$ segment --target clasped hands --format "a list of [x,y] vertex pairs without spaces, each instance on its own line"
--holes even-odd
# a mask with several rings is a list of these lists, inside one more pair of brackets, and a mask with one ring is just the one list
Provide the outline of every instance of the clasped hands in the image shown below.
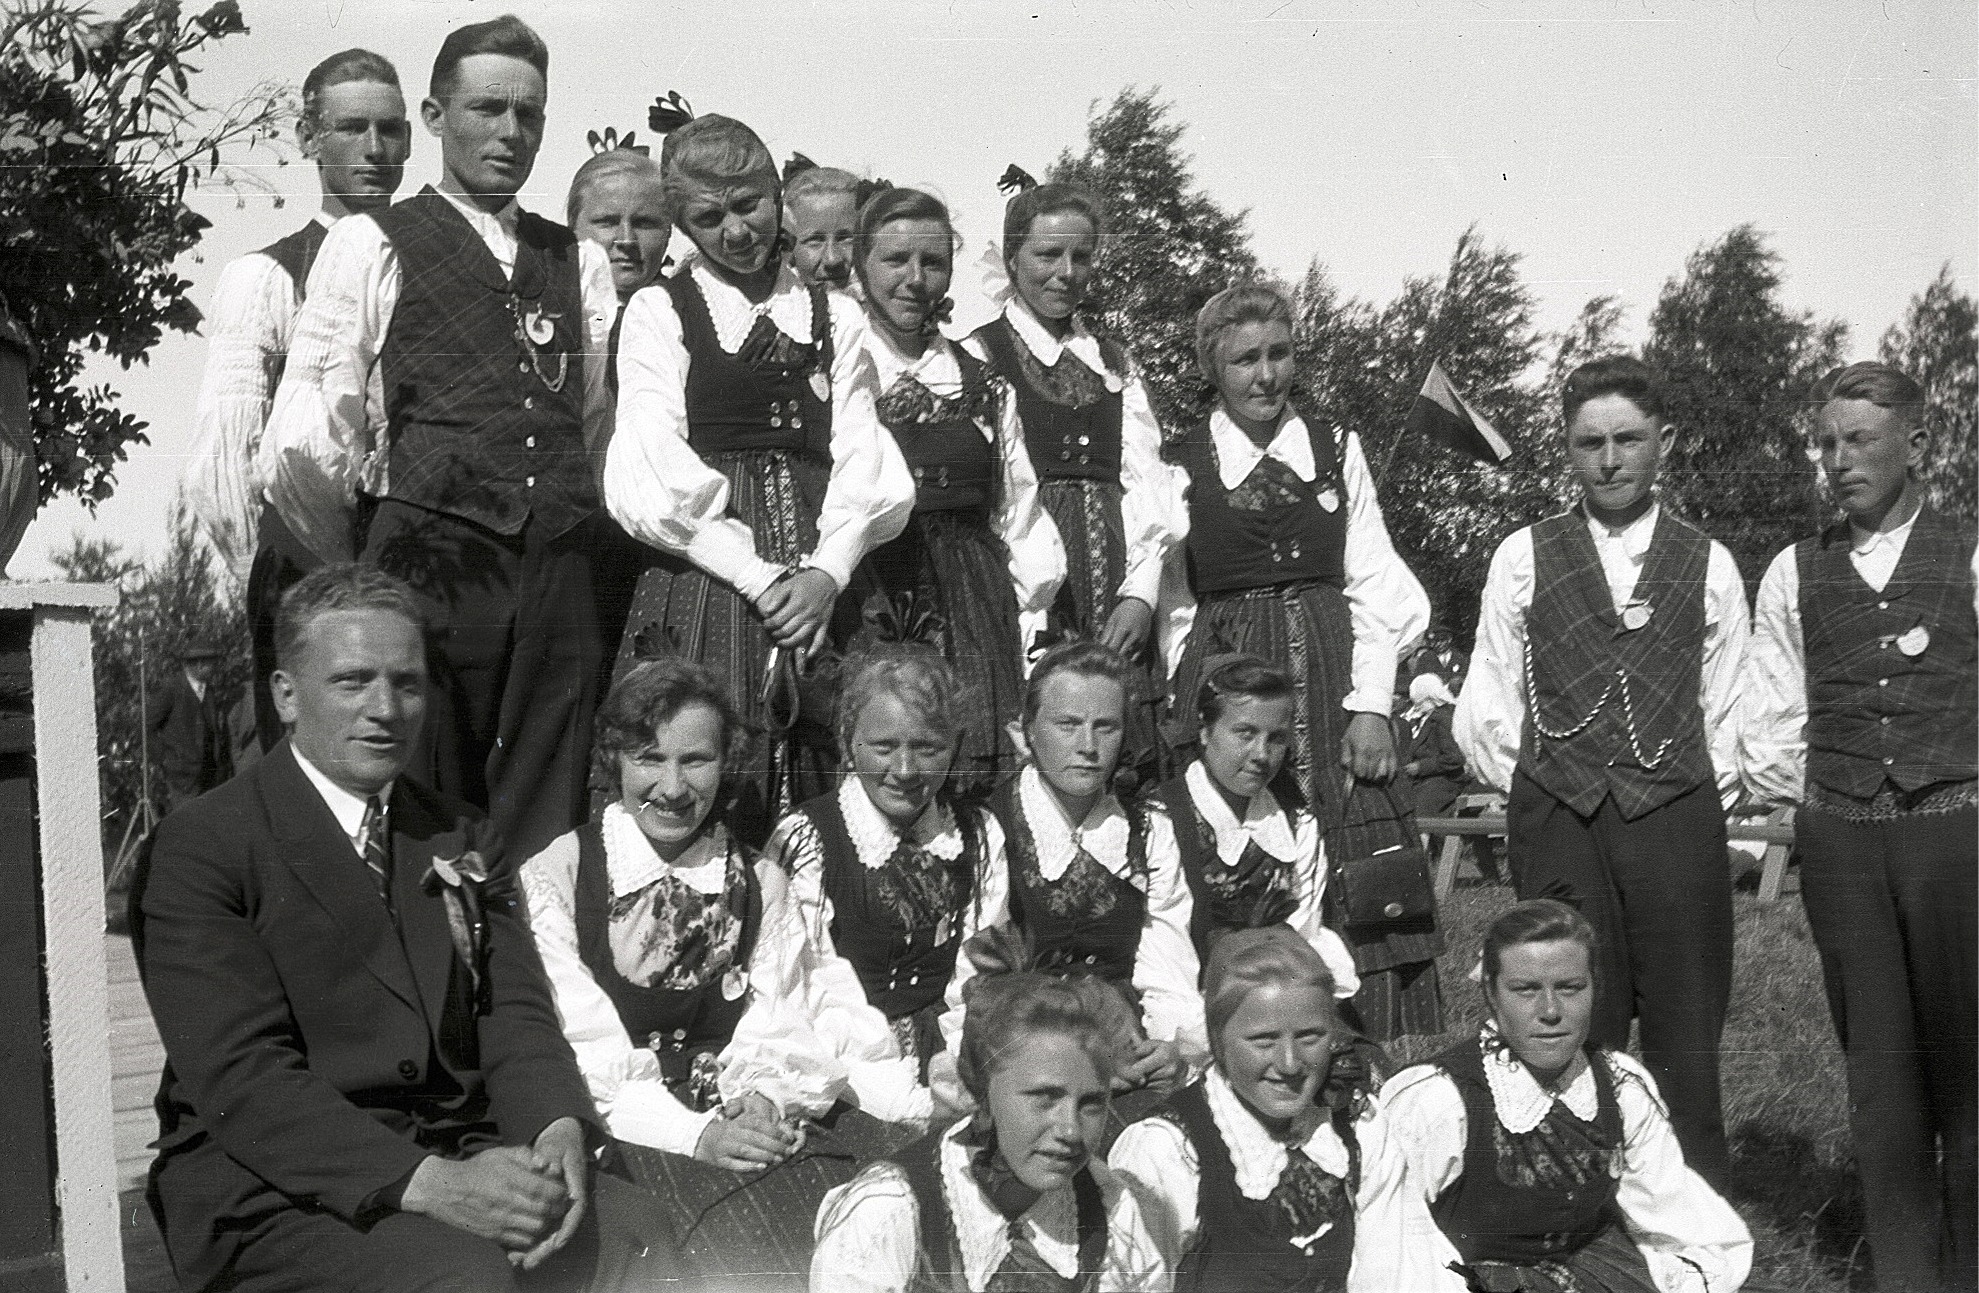
[[708,1121],[692,1155],[696,1160],[735,1172],[752,1172],[780,1163],[799,1151],[807,1139],[804,1124],[783,1120],[775,1103],[760,1093],[751,1093],[723,1104],[720,1116]]
[[409,1178],[399,1203],[402,1211],[424,1215],[502,1245],[513,1265],[527,1271],[537,1268],[568,1241],[582,1221],[590,1200],[590,1166],[583,1125],[567,1116],[546,1126],[530,1146],[497,1146],[464,1159],[426,1158]]
[[840,588],[830,574],[814,567],[804,567],[779,577],[754,600],[755,607],[774,643],[778,646],[799,651],[803,660],[813,659],[827,643],[830,618]]

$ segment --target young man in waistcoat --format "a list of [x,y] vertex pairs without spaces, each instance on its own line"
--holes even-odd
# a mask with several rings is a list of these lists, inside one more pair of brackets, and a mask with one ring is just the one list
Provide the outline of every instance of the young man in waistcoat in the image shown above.
[[1737,794],[1735,699],[1750,624],[1742,579],[1728,550],[1659,506],[1653,484],[1674,438],[1658,376],[1638,359],[1620,358],[1591,362],[1570,375],[1563,394],[1568,460],[1583,499],[1572,511],[1511,534],[1494,554],[1483,596],[1476,645],[1454,723],[1456,738],[1477,774],[1509,796],[1508,850],[1518,898],[1562,898],[1586,914],[1599,936],[1592,1043],[1626,1048],[1631,1017],[1639,1018],[1642,1055],[1666,1099],[1687,1162],[1716,1185],[1726,1178],[1726,1150],[1719,1089],[1719,1042],[1730,990],[1733,928],[1724,813]]
[[260,749],[270,749],[283,733],[267,680],[273,669],[273,620],[282,593],[319,562],[289,531],[267,499],[255,474],[255,457],[306,292],[309,273],[330,227],[344,216],[385,210],[401,181],[412,141],[396,69],[387,59],[355,47],[324,59],[304,78],[297,141],[304,156],[315,161],[322,202],[308,223],[272,244],[234,260],[222,271],[208,315],[213,327],[184,484],[189,506],[221,560],[245,588],[253,661],[253,717]]
[[326,560],[353,554],[407,580],[423,600],[431,636],[435,690],[416,768],[442,790],[485,808],[518,853],[527,857],[583,820],[591,720],[604,644],[593,577],[599,507],[592,448],[602,452],[612,416],[604,362],[617,300],[604,250],[516,205],[543,138],[548,49],[526,24],[509,15],[456,29],[442,43],[421,117],[442,148],[442,184],[367,218],[344,222],[324,241],[263,451],[263,477],[278,508],[305,543]]
[[1834,1022],[1846,1053],[1851,1124],[1866,1203],[1866,1228],[1879,1290],[1973,1289],[1976,1257],[1975,1104],[1979,1104],[1979,939],[1979,666],[1975,654],[1973,528],[1934,511],[1919,478],[1930,448],[1922,388],[1888,364],[1858,363],[1828,373],[1811,394],[1822,470],[1845,519],[1777,554],[1760,586],[1741,754],[1741,775],[1756,798],[1794,805],[1802,897],[1821,958]]

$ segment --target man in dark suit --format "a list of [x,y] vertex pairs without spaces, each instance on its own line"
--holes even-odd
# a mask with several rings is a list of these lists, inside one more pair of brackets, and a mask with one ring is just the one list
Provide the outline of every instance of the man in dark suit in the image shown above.
[[590,1145],[604,1143],[588,1093],[561,1031],[503,853],[475,811],[402,776],[423,717],[428,672],[419,606],[403,583],[375,570],[340,564],[308,574],[282,600],[272,692],[291,735],[235,780],[166,819],[136,898],[138,962],[168,1058],[156,1103],[162,1128],[149,1192],[178,1278],[186,1288],[411,1290],[663,1286],[674,1272],[669,1241],[633,1232],[643,1194],[591,1174]]
[[150,701],[146,713],[146,725],[158,745],[160,761],[168,789],[168,809],[177,808],[227,780],[233,774],[232,745],[228,730],[227,709],[221,705],[216,683],[221,651],[212,643],[197,638],[184,646],[179,655],[181,668]]

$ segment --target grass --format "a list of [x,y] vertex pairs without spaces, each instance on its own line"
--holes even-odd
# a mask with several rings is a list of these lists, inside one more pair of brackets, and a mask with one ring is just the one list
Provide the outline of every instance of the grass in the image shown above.
[[[1843,1061],[1827,1010],[1815,948],[1797,895],[1766,904],[1748,892],[1735,893],[1735,966],[1731,1007],[1722,1042],[1724,1110],[1730,1142],[1732,1180],[1728,1196],[1755,1235],[1754,1287],[1831,1293],[1870,1288],[1866,1248],[1861,1244],[1861,1203],[1851,1155]],[[1407,1038],[1390,1049],[1399,1064],[1421,1061],[1474,1030],[1483,1015],[1479,991],[1466,977],[1476,963],[1484,927],[1513,902],[1509,888],[1482,885],[1457,889],[1441,908],[1449,949],[1438,963],[1450,1030],[1438,1038]]]

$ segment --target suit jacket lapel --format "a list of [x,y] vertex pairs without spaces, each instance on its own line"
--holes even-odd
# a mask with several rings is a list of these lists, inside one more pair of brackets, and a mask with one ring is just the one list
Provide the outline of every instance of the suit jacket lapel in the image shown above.
[[261,763],[265,808],[271,833],[284,844],[281,858],[302,884],[342,928],[351,947],[360,949],[365,967],[408,1006],[420,1009],[420,994],[399,937],[370,874],[317,789],[302,770],[286,737]]
[[423,882],[436,856],[458,859],[470,845],[458,822],[440,819],[403,777],[393,790],[394,811],[391,817],[394,854],[394,889],[405,958],[409,961],[422,1006],[437,1035],[447,1009],[451,977],[456,956],[445,897],[437,891],[429,891]]

